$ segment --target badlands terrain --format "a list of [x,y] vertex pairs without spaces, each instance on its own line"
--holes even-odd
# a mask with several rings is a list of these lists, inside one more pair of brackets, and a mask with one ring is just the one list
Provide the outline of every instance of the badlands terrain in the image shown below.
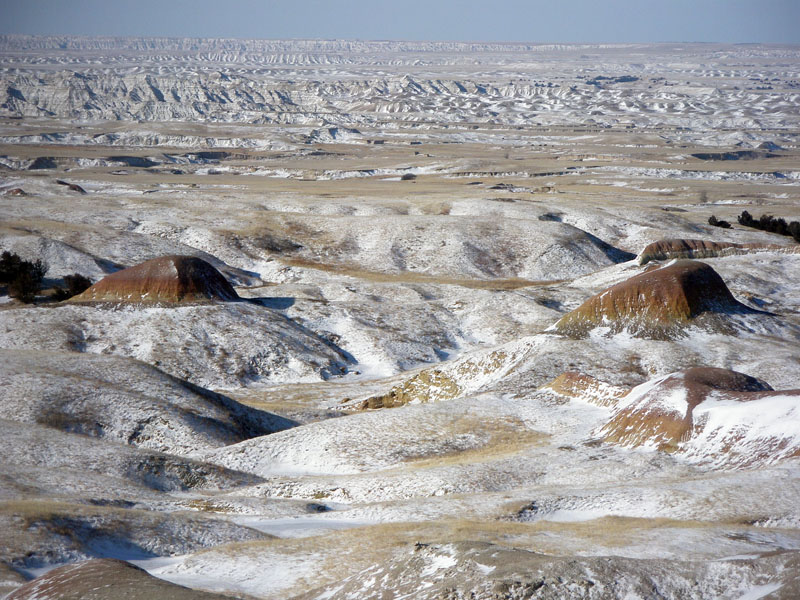
[[[9,598],[713,598],[800,598],[800,244],[790,237],[738,224],[741,212],[800,221],[800,47],[708,44],[574,45],[0,37],[0,249],[48,265],[36,303],[21,303],[0,286],[0,589]],[[50,296],[74,272],[95,285],[60,303]],[[732,226],[710,226],[711,216]]]

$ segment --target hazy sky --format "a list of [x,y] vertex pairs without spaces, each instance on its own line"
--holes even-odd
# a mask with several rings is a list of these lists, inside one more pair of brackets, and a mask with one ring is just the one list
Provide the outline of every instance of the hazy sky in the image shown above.
[[800,43],[800,0],[293,0],[0,0],[0,33],[263,38],[320,38],[559,42],[599,42],[698,41]]

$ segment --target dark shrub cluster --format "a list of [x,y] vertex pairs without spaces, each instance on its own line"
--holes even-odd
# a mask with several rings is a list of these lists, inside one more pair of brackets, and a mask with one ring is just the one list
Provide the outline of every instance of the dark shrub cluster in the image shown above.
[[785,219],[781,218],[776,218],[770,215],[762,215],[759,219],[755,219],[750,215],[748,211],[743,211],[738,218],[739,224],[746,226],[787,236],[793,237],[796,242],[800,243],[800,222],[794,221],[787,223]]
[[77,273],[65,276],[64,281],[67,288],[57,287],[52,296],[53,299],[59,301],[63,301],[81,293],[87,289],[92,285],[92,281],[87,277]]
[[7,284],[9,296],[26,303],[32,303],[41,288],[41,284],[48,269],[47,265],[40,259],[32,262],[21,259],[18,255],[5,250],[0,257],[0,284]]
[[732,227],[729,222],[722,220],[718,220],[713,214],[708,220],[709,225],[727,229]]

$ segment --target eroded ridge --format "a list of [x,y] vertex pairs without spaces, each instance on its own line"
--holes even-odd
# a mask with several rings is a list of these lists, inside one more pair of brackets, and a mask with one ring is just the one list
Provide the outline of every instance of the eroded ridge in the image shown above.
[[727,325],[725,317],[734,314],[754,314],[758,312],[737,301],[733,296],[723,280],[711,266],[697,261],[681,260],[657,269],[642,273],[611,287],[592,297],[577,308],[560,319],[554,326],[554,330],[571,337],[583,337],[597,327],[607,327],[613,332],[627,331],[639,337],[668,338],[681,334],[684,327],[693,322],[714,329],[724,329]]
[[800,402],[800,390],[776,391],[759,379],[734,371],[716,368],[698,367],[665,376],[634,388],[622,399],[615,415],[601,430],[605,440],[631,447],[646,446],[669,452],[676,452],[695,462],[723,467],[743,467],[767,464],[787,458],[800,456],[800,424],[797,413]]
[[156,258],[107,276],[79,295],[70,300],[74,302],[98,301],[164,303],[219,301],[237,301],[239,296],[227,280],[211,264],[197,257],[172,255]]
[[800,245],[781,245],[777,244],[721,242],[695,239],[665,239],[647,245],[638,257],[639,264],[644,265],[651,261],[660,260],[683,259],[695,259],[747,254],[757,252],[775,252],[800,253]]

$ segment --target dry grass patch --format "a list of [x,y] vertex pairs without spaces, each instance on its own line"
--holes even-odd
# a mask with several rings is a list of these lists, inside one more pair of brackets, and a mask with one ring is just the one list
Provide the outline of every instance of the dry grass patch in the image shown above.
[[604,549],[623,548],[655,538],[662,530],[709,529],[719,528],[719,524],[695,520],[679,520],[664,518],[643,518],[607,516],[578,522],[555,522],[551,521],[521,522],[507,520],[489,521],[455,521],[447,524],[452,528],[454,538],[458,540],[476,540],[549,554],[563,554],[569,547],[600,552]]
[[220,392],[243,404],[254,408],[271,412],[293,419],[306,414],[308,419],[302,418],[304,422],[348,414],[353,409],[349,404],[352,398],[362,398],[367,395],[383,394],[399,376],[385,380],[373,381],[331,381],[278,385],[265,389],[227,389]]
[[494,375],[498,378],[511,373],[515,370],[518,356],[510,355],[504,350],[500,349],[475,357],[469,357],[441,367],[423,368],[416,373],[402,380],[386,392],[367,398],[351,407],[362,410],[398,407],[410,403],[424,403],[450,400],[478,390],[473,384],[476,378]]
[[434,456],[409,457],[407,464],[409,468],[422,469],[453,465],[483,463],[499,460],[515,455],[529,448],[546,444],[551,435],[529,429],[521,420],[508,416],[501,419],[479,419],[472,417],[464,417],[455,421],[441,435],[454,437],[479,432],[484,441],[479,446],[463,450],[455,450]]
[[454,278],[407,271],[395,273],[366,270],[355,265],[322,263],[314,260],[297,257],[280,257],[280,262],[289,266],[313,269],[350,277],[373,283],[390,283],[455,285],[471,289],[477,289],[497,291],[515,290],[526,287],[555,285],[563,282],[552,280],[541,281],[516,278],[480,279]]

